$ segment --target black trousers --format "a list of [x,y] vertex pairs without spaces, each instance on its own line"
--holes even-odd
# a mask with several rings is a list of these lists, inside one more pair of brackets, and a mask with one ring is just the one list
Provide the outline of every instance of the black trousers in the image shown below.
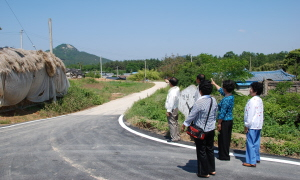
[[207,175],[211,172],[215,172],[215,166],[214,147],[214,138],[215,132],[213,129],[212,131],[206,132],[205,133],[205,139],[203,140],[198,139],[194,139],[196,146],[197,159],[198,167],[198,174],[203,175]]
[[218,153],[220,161],[221,160],[230,160],[229,152],[231,139],[232,130],[233,122],[232,120],[226,121],[223,120],[221,126],[221,130],[218,136],[218,149],[219,153]]

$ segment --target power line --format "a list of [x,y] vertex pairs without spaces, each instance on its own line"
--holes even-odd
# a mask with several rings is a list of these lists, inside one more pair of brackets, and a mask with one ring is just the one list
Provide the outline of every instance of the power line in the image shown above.
[[35,49],[36,51],[36,48],[32,41],[31,40],[23,27],[21,23],[12,9],[7,1],[8,0],[5,0],[5,1],[12,12],[20,25],[22,28],[22,29],[31,43],[32,45]]

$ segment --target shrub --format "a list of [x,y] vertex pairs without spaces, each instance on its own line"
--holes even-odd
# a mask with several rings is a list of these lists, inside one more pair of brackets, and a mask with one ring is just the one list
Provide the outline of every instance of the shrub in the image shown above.
[[65,97],[59,99],[54,103],[46,104],[45,109],[46,112],[50,112],[52,111],[58,113],[58,114],[75,112],[89,107],[91,106],[98,105],[102,104],[104,101],[102,97],[94,92],[94,91],[88,89],[84,89],[79,86],[75,81],[70,81],[71,86],[70,87],[68,91],[68,94],[64,96]]
[[[129,80],[136,81],[140,81],[145,79],[145,71],[143,70],[139,70],[137,74],[130,75],[127,79]],[[157,80],[161,79],[159,75],[160,75],[158,71],[157,73],[157,71],[152,69],[153,70],[146,70],[146,78],[150,80]]]

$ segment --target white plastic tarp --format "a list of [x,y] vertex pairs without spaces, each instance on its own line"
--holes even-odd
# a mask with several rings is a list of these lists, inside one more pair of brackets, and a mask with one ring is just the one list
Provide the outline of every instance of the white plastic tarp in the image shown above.
[[41,102],[52,99],[56,100],[56,97],[60,97],[64,96],[67,92],[70,85],[68,80],[65,74],[65,69],[64,65],[60,59],[56,57],[52,54],[40,51],[29,51],[10,48],[0,48],[0,106],[8,106],[15,105],[25,99],[26,99],[32,102]]

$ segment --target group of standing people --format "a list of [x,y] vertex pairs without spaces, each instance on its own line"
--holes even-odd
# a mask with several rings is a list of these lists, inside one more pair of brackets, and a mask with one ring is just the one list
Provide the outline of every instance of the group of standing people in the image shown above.
[[[194,140],[196,147],[198,170],[197,177],[209,177],[216,174],[215,166],[214,147],[215,128],[218,132],[218,156],[219,160],[230,161],[230,157],[229,153],[231,138],[233,123],[233,117],[234,97],[232,93],[236,87],[234,81],[230,80],[224,80],[221,87],[216,84],[212,78],[211,81],[205,80],[205,75],[199,74],[196,79],[198,85],[194,97],[195,102],[191,110],[189,115],[180,128],[183,132],[192,123],[203,129],[205,134],[205,140],[195,139]],[[244,114],[244,122],[246,137],[246,161],[241,165],[249,167],[256,167],[256,163],[260,163],[260,135],[264,119],[263,114],[263,103],[261,98],[259,97],[263,91],[263,84],[258,82],[253,82],[250,86],[250,95],[252,98],[246,103]],[[173,77],[165,81],[171,85],[167,97],[165,107],[167,110],[167,117],[170,130],[170,134],[171,138],[168,142],[173,142],[180,141],[180,137],[178,121],[178,104],[180,92],[178,85],[177,87],[178,79]],[[218,104],[215,98],[211,96],[214,85],[218,91],[224,97]]]

